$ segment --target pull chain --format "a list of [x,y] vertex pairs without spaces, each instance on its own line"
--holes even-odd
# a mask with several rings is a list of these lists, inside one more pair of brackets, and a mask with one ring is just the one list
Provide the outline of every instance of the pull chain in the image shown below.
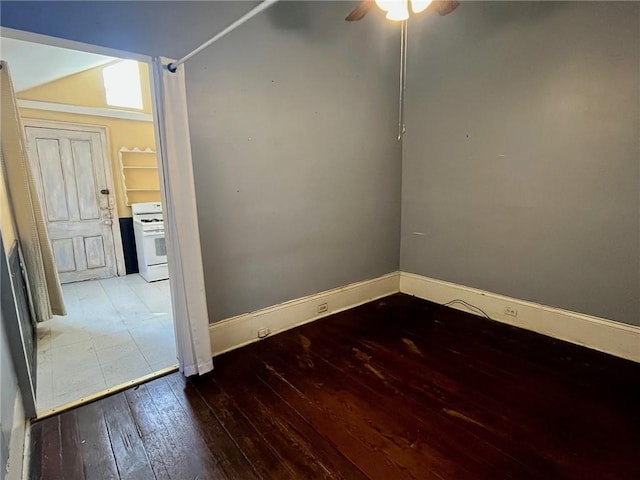
[[401,140],[406,131],[404,120],[404,102],[405,98],[406,76],[408,29],[408,23],[406,20],[401,23],[401,40],[400,63],[399,101],[399,112],[398,135],[398,140]]

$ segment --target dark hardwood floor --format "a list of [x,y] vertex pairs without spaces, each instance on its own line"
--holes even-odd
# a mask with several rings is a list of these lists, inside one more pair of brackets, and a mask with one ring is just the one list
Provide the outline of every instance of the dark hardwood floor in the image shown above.
[[272,337],[215,359],[216,370],[211,374],[187,380],[177,373],[36,423],[32,426],[30,478],[61,479],[305,479],[328,478],[361,479],[640,479],[640,365],[402,295],[395,295]]

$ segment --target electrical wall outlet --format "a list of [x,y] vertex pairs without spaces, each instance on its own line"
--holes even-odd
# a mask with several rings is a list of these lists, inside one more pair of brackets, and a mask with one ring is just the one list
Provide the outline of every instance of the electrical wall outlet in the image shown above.
[[271,333],[270,328],[266,327],[263,327],[258,330],[258,338],[264,338],[268,336]]
[[317,306],[317,313],[323,313],[328,311],[328,303],[322,303]]
[[517,309],[516,309],[513,307],[507,306],[504,311],[505,314],[513,317],[517,317],[518,313]]

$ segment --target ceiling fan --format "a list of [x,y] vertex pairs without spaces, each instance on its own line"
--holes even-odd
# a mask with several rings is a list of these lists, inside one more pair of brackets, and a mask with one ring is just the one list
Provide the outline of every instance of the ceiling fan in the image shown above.
[[400,69],[399,98],[399,108],[398,139],[400,142],[406,131],[404,120],[404,104],[406,83],[407,49],[408,37],[407,30],[408,20],[410,16],[410,9],[413,14],[424,12],[427,14],[436,12],[441,16],[447,15],[455,10],[461,3],[457,0],[374,0],[363,0],[358,6],[349,13],[345,20],[350,22],[362,20],[375,4],[381,9],[386,12],[386,18],[392,20],[401,22]]
[[426,10],[427,14],[436,12],[441,16],[447,15],[455,10],[461,3],[456,0],[363,0],[356,8],[351,11],[345,19],[347,21],[358,21],[364,18],[375,4],[387,13],[386,17],[391,20],[402,21],[407,20],[410,15],[410,9],[414,13],[419,13]]

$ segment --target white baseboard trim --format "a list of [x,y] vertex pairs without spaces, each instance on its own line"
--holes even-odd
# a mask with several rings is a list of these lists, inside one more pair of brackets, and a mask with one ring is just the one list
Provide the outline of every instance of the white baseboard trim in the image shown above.
[[[6,473],[5,480],[19,480],[26,477],[26,471],[24,471],[24,455],[28,453],[30,446],[26,441],[30,441],[27,432],[30,434],[29,423],[24,410],[21,393],[18,390],[16,396],[14,403],[14,413],[11,434],[9,441],[9,456],[5,473]],[[6,468],[3,464],[2,468]]]
[[[400,292],[441,304],[447,303],[454,299],[461,299],[483,310],[491,319],[603,352],[640,363],[640,327],[634,326],[596,317],[534,303],[410,273],[400,272]],[[517,317],[506,315],[504,310],[508,306],[517,309]],[[478,315],[479,313],[454,303],[451,307]]]
[[[374,279],[359,282],[297,299],[250,313],[226,319],[210,325],[209,331],[213,355],[218,355],[223,353],[260,340],[258,336],[258,329],[268,328],[273,335],[309,322],[358,306],[376,299],[399,293],[400,272],[394,272]],[[318,305],[327,303],[328,310],[318,314]]]
[[[25,423],[24,448],[23,452],[23,456],[22,469],[20,479],[29,478],[30,469],[31,451],[31,420],[27,419]],[[10,480],[7,475],[6,480]]]
[[[447,303],[454,299],[461,299],[483,310],[491,319],[640,363],[640,327],[539,304],[406,272],[394,272],[374,279],[355,283],[220,321],[209,326],[209,332],[213,355],[218,355],[260,340],[257,330],[267,327],[273,335],[287,330],[395,293],[401,292],[440,304]],[[481,313],[454,303],[451,307],[477,315]],[[508,306],[517,309],[517,317],[506,315],[504,310]],[[317,306],[327,302],[328,310],[322,313],[317,313]]]

